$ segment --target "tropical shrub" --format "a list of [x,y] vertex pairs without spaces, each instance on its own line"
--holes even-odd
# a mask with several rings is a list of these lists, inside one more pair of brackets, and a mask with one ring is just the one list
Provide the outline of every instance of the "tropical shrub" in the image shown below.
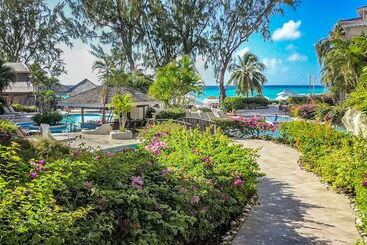
[[59,123],[63,118],[63,116],[58,112],[49,112],[45,111],[41,113],[38,113],[32,117],[33,121],[36,122],[37,125],[44,124],[55,125]]
[[30,159],[21,155],[23,148],[16,143],[6,146],[0,145],[0,232],[1,242],[5,244],[164,244],[201,244],[225,226],[242,211],[247,202],[256,192],[256,179],[259,175],[255,151],[231,144],[228,138],[221,134],[201,133],[195,130],[191,132],[175,124],[165,124],[146,129],[142,134],[145,143],[137,149],[125,150],[118,152],[91,152],[81,149],[72,152],[64,151],[59,146],[50,148],[60,153],[58,159],[54,157],[55,152],[44,154],[50,147],[50,142],[39,142],[34,148],[35,153]]
[[17,126],[9,121],[1,119],[0,120],[0,142],[3,143],[8,142],[16,132],[18,130]]
[[310,120],[315,118],[316,106],[315,104],[303,104],[301,105],[291,106],[290,108],[290,112],[291,116]]
[[327,104],[318,104],[315,110],[315,119],[321,122],[331,122],[337,124],[341,124],[342,119],[346,111],[346,108],[343,106],[338,105],[336,106],[331,106]]
[[248,109],[268,106],[270,103],[270,101],[264,97],[260,96],[255,96],[257,97],[227,97],[221,104],[222,109],[227,112],[229,112],[235,110],[244,109]]
[[166,106],[174,106],[181,107],[186,106],[189,101],[187,97],[190,93],[198,94],[202,92],[203,86],[202,80],[200,76],[195,67],[194,63],[188,55],[183,55],[180,59],[174,60],[162,67],[158,69],[156,75],[155,80],[149,89],[149,94],[154,97],[164,102]]
[[184,109],[178,108],[170,108],[164,111],[161,111],[155,115],[155,118],[158,119],[176,119],[181,118],[186,116],[186,113]]
[[37,110],[38,109],[34,106],[24,106],[20,104],[12,104],[13,109],[17,112],[36,112]]
[[250,118],[240,117],[234,117],[231,119],[221,119],[215,121],[217,125],[221,128],[226,135],[233,137],[259,137],[260,135],[264,135],[269,132],[274,132],[277,128],[277,126],[271,123],[266,122],[265,117],[255,116]]
[[304,104],[308,103],[309,101],[309,97],[305,96],[297,96],[293,97],[289,97],[287,100],[288,103],[297,105]]
[[331,184],[334,188],[345,192],[355,196],[358,208],[363,222],[362,229],[367,232],[367,144],[366,140],[344,133],[336,131],[328,124],[323,125],[316,123],[300,121],[281,124],[281,130],[282,136],[284,141],[293,145],[299,149],[302,154],[302,164],[306,169],[315,173],[321,177],[323,181]]

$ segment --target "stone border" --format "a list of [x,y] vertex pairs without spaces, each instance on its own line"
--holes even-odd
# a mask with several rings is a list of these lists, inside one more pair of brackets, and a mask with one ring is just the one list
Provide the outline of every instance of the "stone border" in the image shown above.
[[245,223],[248,217],[249,213],[252,208],[253,207],[259,205],[258,196],[256,193],[249,201],[246,205],[242,212],[237,219],[231,221],[230,224],[231,228],[221,237],[219,244],[223,245],[230,244],[231,244],[234,239],[244,223]]

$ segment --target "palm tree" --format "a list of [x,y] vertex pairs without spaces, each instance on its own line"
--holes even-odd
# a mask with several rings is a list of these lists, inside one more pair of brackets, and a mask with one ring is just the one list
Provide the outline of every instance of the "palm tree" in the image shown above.
[[318,55],[320,64],[322,65],[322,82],[330,86],[332,92],[339,94],[340,99],[343,100],[345,96],[345,93],[349,93],[356,88],[358,79],[362,72],[363,67],[367,65],[367,42],[365,37],[356,37],[349,39],[345,38],[344,31],[338,26],[331,32],[328,38],[322,40],[317,43],[316,48]]
[[101,60],[96,61],[93,66],[93,70],[97,70],[99,80],[102,81],[103,90],[101,95],[102,97],[103,108],[102,109],[102,124],[106,123],[106,107],[108,96],[109,89],[108,80],[113,70],[115,70],[115,65],[114,61],[112,57],[107,55],[103,55],[100,59]]
[[119,93],[116,93],[112,99],[110,104],[109,106],[114,112],[119,119],[119,126],[120,130],[123,130],[125,126],[126,118],[124,121],[124,117],[125,113],[130,112],[134,106],[133,107],[134,100],[131,94],[127,94],[123,95]]
[[10,67],[5,65],[5,60],[4,62],[1,58],[0,61],[0,93],[2,93],[10,84],[12,82],[15,80],[15,75],[13,69]]
[[263,85],[267,82],[267,78],[263,73],[266,67],[263,63],[259,61],[258,57],[254,54],[248,52],[243,55],[243,58],[239,57],[239,64],[233,63],[230,68],[232,72],[231,76],[228,82],[229,85],[233,84],[237,86],[237,93],[248,96],[249,96],[250,92],[252,96],[255,91],[261,95],[262,93]]

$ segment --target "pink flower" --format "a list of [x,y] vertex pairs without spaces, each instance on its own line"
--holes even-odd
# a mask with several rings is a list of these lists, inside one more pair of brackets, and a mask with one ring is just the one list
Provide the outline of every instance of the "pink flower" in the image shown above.
[[167,168],[161,171],[162,176],[168,175],[168,174],[172,172],[172,169],[168,167]]
[[44,160],[40,160],[39,159],[38,164],[43,165],[47,164],[46,163],[46,161]]
[[367,180],[365,180],[362,182],[362,186],[367,187]]
[[112,152],[111,152],[107,152],[107,156],[110,157],[112,157],[116,154]]
[[137,176],[132,176],[131,179],[132,186],[137,189],[142,189],[143,187],[144,182],[142,178],[143,177]]
[[241,177],[237,176],[233,182],[233,185],[237,187],[241,186],[245,183],[244,182]]
[[178,189],[178,193],[182,193],[187,191],[186,190],[184,187],[181,187]]
[[85,181],[83,184],[84,188],[88,189],[92,189],[91,188],[93,184],[91,181]]
[[28,175],[32,178],[37,178],[38,176],[37,172],[33,172]]
[[200,199],[200,197],[196,195],[195,195],[191,197],[190,202],[191,204],[195,204],[199,203]]
[[208,210],[209,212],[209,207],[208,206],[204,206],[201,210],[201,212],[206,213]]
[[210,157],[209,156],[205,156],[203,159],[203,162],[208,164],[212,163],[212,161]]
[[98,155],[94,158],[97,160],[98,160],[102,157],[99,155]]

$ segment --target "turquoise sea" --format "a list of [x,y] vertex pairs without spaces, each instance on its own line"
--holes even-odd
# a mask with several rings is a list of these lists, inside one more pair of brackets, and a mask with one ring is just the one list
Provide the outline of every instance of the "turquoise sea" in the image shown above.
[[[314,86],[302,85],[268,85],[263,87],[263,95],[269,98],[270,99],[275,99],[277,96],[277,94],[286,90],[291,91],[300,95],[319,94],[325,93],[327,92],[327,88],[321,85]],[[203,92],[203,94],[197,96],[197,98],[201,101],[202,101],[208,97],[211,96],[219,97],[219,87],[214,85],[215,86],[205,86]],[[234,86],[227,86],[227,88],[226,92],[227,96],[236,96],[236,87]]]

